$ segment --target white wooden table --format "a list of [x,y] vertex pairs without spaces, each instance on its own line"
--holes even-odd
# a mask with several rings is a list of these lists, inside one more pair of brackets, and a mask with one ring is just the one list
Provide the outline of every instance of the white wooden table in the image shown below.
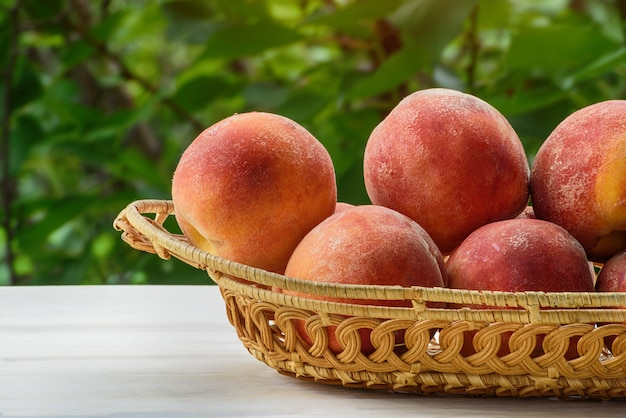
[[624,417],[626,401],[566,401],[550,399],[514,399],[403,395],[385,392],[347,389],[300,381],[279,374],[247,353],[227,320],[223,304],[216,286],[81,286],[59,287],[0,287],[0,417],[17,416],[202,417],[333,417],[337,416],[374,417],[546,417]]

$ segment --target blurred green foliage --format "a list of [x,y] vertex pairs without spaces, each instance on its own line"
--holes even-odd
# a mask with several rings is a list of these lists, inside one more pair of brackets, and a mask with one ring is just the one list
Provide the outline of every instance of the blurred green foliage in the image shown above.
[[386,0],[101,0],[0,0],[0,88],[2,196],[0,235],[0,285],[21,284],[209,283],[206,274],[175,260],[167,261],[130,249],[112,228],[113,218],[131,201],[144,198],[169,199],[171,175],[183,150],[202,129],[236,112],[259,110],[286,115],[306,127],[327,147],[335,163],[340,201],[368,203],[362,179],[362,155],[369,133],[402,98],[414,90],[438,86],[452,88],[475,94],[498,108],[514,126],[525,146],[531,163],[534,153],[556,124],[575,109],[606,99],[624,98],[626,77],[625,2],[605,0]]

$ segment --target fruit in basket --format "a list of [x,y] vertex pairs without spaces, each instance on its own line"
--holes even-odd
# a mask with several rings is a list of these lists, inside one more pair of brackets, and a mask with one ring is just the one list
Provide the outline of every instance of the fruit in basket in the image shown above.
[[[626,292],[626,249],[610,258],[604,265],[600,271],[596,284],[596,290],[599,292]],[[610,336],[605,338],[605,344],[610,350],[616,337]]]
[[173,176],[172,193],[176,219],[184,233],[195,246],[221,257],[274,272],[282,273],[292,252],[300,241],[312,228],[334,212],[337,196],[334,167],[330,155],[321,143],[303,127],[288,118],[270,113],[252,112],[231,116],[204,130],[184,151]]
[[[384,285],[442,287],[446,284],[445,264],[441,253],[427,233],[413,220],[389,208],[372,205],[361,205],[341,210],[325,220],[309,232],[295,250],[288,263],[285,275],[310,281],[351,285]],[[367,305],[400,306],[411,307],[410,300],[375,300],[305,294],[301,292],[282,290],[283,293],[322,300]],[[362,353],[369,354],[375,350],[370,340],[371,329],[361,328],[359,332]],[[326,327],[329,349],[336,354],[343,349],[336,337],[334,325]],[[304,321],[298,320],[295,324],[300,336],[310,344],[315,343],[306,329]]]
[[590,258],[599,261],[605,261],[613,255],[626,248],[626,100],[610,100],[591,105],[578,110],[563,120],[552,132],[539,149],[533,164],[531,175],[531,193],[536,217],[560,224],[577,238],[585,248]]
[[596,284],[596,290],[604,292],[626,292],[626,250],[625,250],[615,255],[606,262],[600,271]]
[[524,149],[515,131],[501,113],[484,101],[474,96],[449,89],[434,88],[415,92],[402,100],[372,132],[367,143],[364,156],[364,179],[367,192],[372,203],[392,208],[414,219],[428,232],[443,253],[447,254],[475,229],[487,223],[515,217],[522,212],[528,203],[530,170]]
[[352,207],[355,206],[351,204],[346,202],[337,202],[336,205],[335,212],[338,212]]
[[[584,250],[581,244],[563,228],[553,223],[541,220],[519,218],[491,223],[478,229],[468,236],[458,248],[452,253],[447,261],[448,282],[450,288],[463,289],[514,292],[533,291],[556,292],[594,292],[594,277]],[[475,332],[466,332],[464,345],[461,354],[468,355],[476,353],[472,342]],[[502,356],[509,353],[508,334],[503,334],[498,355]],[[540,335],[531,356],[535,357],[544,353],[541,344],[542,339]],[[576,338],[573,338],[566,356],[572,358],[576,356]],[[474,309],[487,309],[482,305],[455,305],[454,308],[468,307]],[[489,307],[489,309],[505,309],[501,307]]]
[[534,214],[534,210],[532,206],[527,206],[517,217],[517,218],[528,219],[536,219],[536,217]]

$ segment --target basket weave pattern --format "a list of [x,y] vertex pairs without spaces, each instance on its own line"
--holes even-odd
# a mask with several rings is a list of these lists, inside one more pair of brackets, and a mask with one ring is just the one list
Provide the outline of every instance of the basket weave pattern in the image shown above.
[[[196,268],[204,269],[221,290],[229,320],[242,343],[253,356],[281,373],[322,383],[352,387],[424,394],[443,393],[515,397],[538,396],[618,398],[626,395],[626,293],[589,293],[497,292],[418,287],[337,285],[312,283],[291,278],[229,261],[202,251],[189,243],[184,236],[170,233],[162,225],[174,211],[171,201],[141,200],[129,204],[115,220],[114,227],[123,232],[122,237],[131,247],[168,259],[173,256]],[[287,289],[310,295],[378,300],[408,300],[412,305],[408,308],[340,303],[279,293],[276,289]],[[368,356],[361,353],[361,329],[371,329],[371,342],[376,350]],[[329,349],[326,328],[336,327],[335,334],[344,351],[336,354]],[[428,302],[474,305],[482,309],[429,308]],[[474,354],[464,355],[460,352],[468,332],[473,332]],[[295,324],[301,320],[313,342],[310,346],[299,337]],[[499,353],[503,336],[509,339],[506,354]],[[605,337],[615,337],[611,353],[605,347]],[[538,344],[543,352],[532,354]],[[570,344],[576,347],[576,353],[571,354]],[[397,335],[402,335],[402,344],[397,343]]]

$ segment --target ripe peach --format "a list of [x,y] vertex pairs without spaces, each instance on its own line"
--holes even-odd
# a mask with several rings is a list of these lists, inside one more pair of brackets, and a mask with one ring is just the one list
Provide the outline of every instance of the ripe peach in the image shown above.
[[536,217],[534,214],[534,210],[532,206],[527,206],[517,217],[517,218],[528,219],[536,219]]
[[474,96],[449,89],[435,88],[415,92],[402,100],[372,132],[367,142],[364,157],[364,179],[367,193],[372,203],[392,208],[412,218],[427,231],[444,254],[451,252],[465,237],[482,225],[499,220],[513,218],[523,211],[528,202],[530,169],[521,141],[507,120],[494,107]]
[[[626,292],[626,249],[610,258],[601,269],[596,282],[596,291],[601,292]],[[616,337],[615,336],[605,337],[605,344],[610,350]]]
[[[409,218],[389,208],[372,205],[360,205],[337,212],[312,229],[303,239],[293,253],[286,268],[285,275],[306,280],[328,283],[442,287],[444,286],[445,266],[442,255],[432,240],[420,226]],[[324,297],[283,290],[283,293],[324,300],[367,305],[398,306],[412,306],[408,301],[373,300]],[[361,353],[369,354],[375,350],[369,338],[371,329],[360,329]],[[335,353],[341,352],[342,348],[335,337],[335,327],[327,327],[330,350]],[[296,321],[296,326],[301,337],[311,345],[312,341],[305,329],[304,321]]]
[[604,292],[626,292],[626,250],[625,250],[615,255],[606,262],[600,271],[596,285],[596,290]]
[[[448,279],[450,288],[516,292],[527,291],[564,292],[594,292],[593,276],[583,247],[566,230],[555,224],[543,220],[517,218],[510,220],[499,221],[481,227],[468,236],[463,242],[450,256],[447,262]],[[462,354],[467,355],[475,352],[471,342],[472,334],[468,332]],[[504,336],[498,353],[501,357],[509,352],[508,337]],[[540,338],[532,355],[536,356],[543,353]],[[576,355],[575,343],[570,343],[569,358]],[[475,309],[485,308],[481,306],[471,306]]]
[[552,132],[539,149],[533,164],[531,175],[531,192],[535,214],[540,219],[544,219],[561,225],[580,241],[591,259],[604,262],[613,255],[626,248],[626,100],[609,100],[588,106],[573,113],[562,121]]
[[292,252],[300,241],[312,228],[334,212],[337,196],[334,167],[330,156],[325,148],[312,134],[290,119],[270,113],[250,112],[229,117],[206,129],[185,150],[174,173],[172,184],[172,194],[176,218],[182,230],[197,247],[221,257],[282,274]]
[[335,212],[338,212],[352,207],[355,206],[351,204],[346,202],[337,202],[336,205]]

